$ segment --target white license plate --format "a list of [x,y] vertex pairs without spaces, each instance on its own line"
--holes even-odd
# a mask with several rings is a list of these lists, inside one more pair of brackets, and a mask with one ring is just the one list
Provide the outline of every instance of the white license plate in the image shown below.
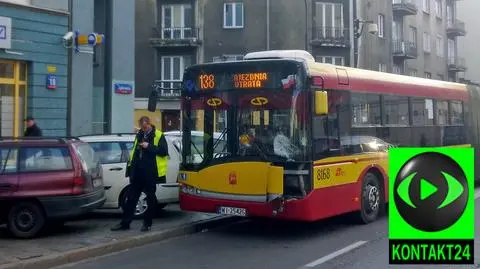
[[244,208],[229,207],[225,207],[221,206],[222,207],[218,207],[217,212],[220,214],[224,215],[243,216],[243,217],[247,216],[247,210]]
[[98,179],[94,179],[93,182],[93,186],[94,188],[102,186],[102,180]]

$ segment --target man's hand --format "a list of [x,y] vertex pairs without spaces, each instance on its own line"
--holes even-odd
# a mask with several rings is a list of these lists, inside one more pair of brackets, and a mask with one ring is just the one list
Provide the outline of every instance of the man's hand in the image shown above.
[[148,142],[144,142],[140,144],[141,147],[145,149],[146,148],[150,145],[149,144]]

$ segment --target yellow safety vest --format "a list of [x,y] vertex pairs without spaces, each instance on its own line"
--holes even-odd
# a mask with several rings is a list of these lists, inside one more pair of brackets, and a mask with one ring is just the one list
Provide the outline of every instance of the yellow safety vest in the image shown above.
[[[156,156],[157,173],[158,177],[166,176],[167,172],[168,161],[168,157],[166,157]],[[159,130],[155,130],[154,139],[154,146],[158,146],[161,137],[162,137],[163,133]],[[134,145],[133,149],[130,153],[129,161],[128,162],[127,167],[130,167],[136,148],[137,144],[137,138],[135,135]]]

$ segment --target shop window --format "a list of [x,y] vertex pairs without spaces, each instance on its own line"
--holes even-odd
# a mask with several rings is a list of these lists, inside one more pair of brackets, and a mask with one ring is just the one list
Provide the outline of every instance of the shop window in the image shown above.
[[452,125],[460,125],[464,123],[463,109],[463,105],[461,101],[451,101],[450,104],[450,121]]
[[381,124],[380,96],[381,95],[375,94],[352,93],[351,99],[353,116],[353,126],[372,125],[377,125]]
[[412,117],[412,121],[413,125],[419,126],[428,125],[433,125],[434,114],[433,105],[433,100],[431,99],[415,98],[411,98],[412,112],[411,110]]
[[385,120],[385,125],[409,125],[409,116],[408,97],[391,95],[384,96]]
[[448,102],[446,101],[437,101],[436,104],[436,110],[435,108],[437,123],[439,125],[447,125],[448,123],[449,114],[448,111]]

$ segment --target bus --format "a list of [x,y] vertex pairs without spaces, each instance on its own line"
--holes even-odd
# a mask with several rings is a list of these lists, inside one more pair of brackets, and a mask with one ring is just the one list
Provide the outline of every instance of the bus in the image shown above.
[[[479,141],[480,105],[480,88],[456,83],[385,73],[315,62],[313,56],[305,51],[291,50],[249,52],[242,61],[197,64],[187,68],[184,73],[182,87],[182,160],[178,179],[180,187],[180,205],[182,210],[248,217],[263,217],[303,221],[314,221],[346,213],[355,213],[361,223],[374,222],[385,208],[388,198],[388,150],[393,147],[415,146],[420,147],[478,147]],[[149,103],[149,110],[155,111],[156,94],[152,92]],[[195,144],[193,133],[204,138]]]

